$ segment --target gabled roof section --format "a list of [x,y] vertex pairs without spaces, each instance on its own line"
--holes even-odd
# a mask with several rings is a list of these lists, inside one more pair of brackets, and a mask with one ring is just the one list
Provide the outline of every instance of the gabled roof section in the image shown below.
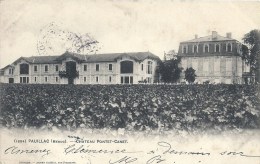
[[72,58],[72,59],[77,61],[80,62],[86,61],[88,55],[83,55],[75,53],[70,52],[66,52],[60,56],[58,56],[55,60],[55,61],[59,62],[63,60],[64,60],[69,57]]
[[25,60],[32,64],[54,64],[58,62],[54,60],[59,56],[33,56],[31,57],[26,57]]
[[235,39],[224,37],[220,35],[217,34],[216,37],[213,38],[212,35],[207,36],[203,37],[196,38],[191,40],[180,42],[183,43],[194,43],[203,42],[218,41],[236,41]]
[[10,68],[8,67],[14,68],[14,66],[9,64],[10,65],[5,66],[4,68],[0,69],[0,75],[4,75],[4,71],[8,68]]
[[2,69],[0,69],[0,76],[4,75],[4,68]]
[[127,53],[111,53],[103,54],[89,55],[88,59],[87,57],[87,62],[112,62],[125,56],[127,56],[134,60],[138,61],[142,61],[148,58],[150,59],[159,60],[161,59],[159,57],[155,55],[150,52],[129,52]]
[[12,63],[15,64],[19,62],[19,61],[24,60],[29,63],[32,64],[51,64],[58,63],[58,62],[54,60],[59,56],[32,56],[30,57],[21,57],[14,62]]
[[15,66],[8,64],[10,65],[8,65],[1,69],[3,69],[3,70],[9,67],[13,67]]

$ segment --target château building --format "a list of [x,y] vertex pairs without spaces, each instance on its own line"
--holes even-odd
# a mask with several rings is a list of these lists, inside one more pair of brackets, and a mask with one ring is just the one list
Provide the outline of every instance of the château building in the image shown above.
[[194,39],[186,41],[180,42],[178,54],[181,58],[181,66],[183,69],[181,77],[181,82],[185,81],[184,78],[185,77],[184,72],[187,68],[191,67],[195,70],[196,78],[195,83],[202,83],[207,81],[213,83],[222,83],[229,84],[236,83],[240,84],[245,82],[242,77],[244,71],[245,72],[249,70],[242,59],[242,44],[238,41],[232,38],[231,33],[227,33],[225,37],[220,35],[214,30],[211,35],[203,37],[198,37],[196,34]]
[[2,83],[20,83],[43,84],[136,84],[142,81],[149,83],[153,83],[158,77],[156,74],[156,69],[158,61],[160,61],[159,57],[149,52],[118,53],[88,55],[82,55],[74,53],[66,52],[59,56],[43,56],[21,57],[9,65],[0,70],[1,75],[0,79]]

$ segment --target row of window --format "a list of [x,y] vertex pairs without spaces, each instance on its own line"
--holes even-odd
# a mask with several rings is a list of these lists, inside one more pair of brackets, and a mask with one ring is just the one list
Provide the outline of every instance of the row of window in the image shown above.
[[[121,62],[121,73],[133,73],[133,62],[131,61],[125,61]],[[20,64],[20,74],[29,74],[29,65],[27,64]],[[147,69],[146,67],[147,74],[152,74],[153,72],[153,63],[152,61],[148,61],[147,64]],[[49,65],[44,65],[44,72],[49,72]],[[88,65],[86,64],[84,65],[83,66],[83,71],[85,71],[85,73],[88,69]],[[111,71],[113,70],[113,64],[109,64],[108,66],[108,70]],[[33,68],[34,72],[38,72],[38,65],[34,65]],[[96,71],[99,71],[100,69],[100,64],[96,64]],[[58,72],[59,70],[59,65],[55,65],[55,71]],[[9,74],[13,74],[13,68],[10,68],[9,70]],[[141,69],[143,72],[144,68],[144,66],[142,63],[141,65]]]
[[[133,84],[133,76],[121,76],[121,84]],[[29,83],[29,77],[20,77],[20,83]],[[39,77],[33,77],[33,83],[37,83],[40,82],[39,79]],[[146,80],[148,84],[149,83],[152,83],[152,78],[150,78],[144,79],[142,76],[142,81]],[[50,77],[46,76],[44,78],[44,83],[48,83],[49,82],[49,78]],[[55,78],[55,82],[58,83],[60,82],[60,79],[57,75]],[[96,76],[95,78],[95,82],[98,83],[99,83],[99,76]],[[112,76],[109,76],[108,78],[108,82],[111,83],[112,83]],[[83,82],[86,83],[87,81],[87,77],[83,77]],[[9,79],[9,83],[13,83],[14,82],[13,80],[15,79],[11,78]],[[12,79],[12,82],[10,82],[10,79]]]
[[[99,76],[96,76],[95,78],[95,82],[98,83],[99,81]],[[112,82],[112,77],[110,75],[108,78],[109,83],[110,82]],[[85,82],[87,82],[87,77],[84,77],[83,80]]]
[[[29,65],[27,64],[20,64],[20,74],[29,74]],[[45,65],[44,68],[44,72],[48,72],[49,70],[49,65]],[[36,65],[34,65],[34,72],[38,72],[38,66]],[[57,65],[55,65],[55,71],[58,72],[59,70],[59,66]],[[13,74],[13,69],[11,69],[13,68],[9,69],[9,74]]]
[[[121,67],[121,68],[126,68],[126,70],[121,71],[124,73],[131,73],[134,71],[128,71],[128,70],[132,70],[133,65],[131,61],[131,63],[126,63],[129,61],[124,61],[126,62],[121,62]],[[152,74],[153,67],[151,66],[153,65],[152,61],[148,61],[147,66],[147,72],[148,74]],[[88,66],[86,63],[83,67],[83,71],[87,72],[86,71],[88,70]],[[108,69],[110,71],[114,70],[113,69],[113,64],[109,64]],[[100,65],[98,64],[96,64],[96,71],[99,71],[100,69]],[[141,69],[143,72],[144,68],[144,66],[142,63],[141,65]],[[122,65],[127,65],[125,66],[122,67]],[[130,68],[131,66],[131,69]]]
[[[111,71],[113,70],[113,64],[109,64],[109,66],[108,70]],[[88,69],[88,65],[85,64],[83,68],[84,71],[87,71]],[[99,71],[100,69],[100,65],[98,64],[96,64],[96,71]]]
[[[221,48],[221,44],[217,43],[214,45],[214,52],[220,52]],[[232,52],[232,45],[231,43],[227,43],[226,46],[226,52]],[[204,53],[208,53],[209,51],[209,44],[204,44],[203,47],[203,51]],[[188,53],[188,45],[183,45],[182,48],[182,53]],[[193,45],[192,48],[192,53],[198,53],[198,45]]]
[[[20,77],[20,83],[29,83],[29,77]],[[49,77],[47,76],[44,77],[44,81],[45,83],[49,82]],[[33,80],[34,83],[40,82],[38,80],[38,77],[34,77]],[[55,82],[58,83],[60,78],[59,77],[55,77]]]
[[[121,84],[133,84],[133,76],[121,76]],[[98,83],[99,81],[99,76],[96,76],[95,78],[95,82]],[[110,76],[109,75],[108,80],[111,84],[112,80],[112,77]],[[84,82],[87,82],[87,77],[82,78],[84,79]]]
[[182,67],[186,68],[191,67],[197,71],[195,72],[202,72],[200,71],[207,72],[213,72],[213,70],[217,72],[219,72],[221,70],[225,72],[231,72],[232,70],[232,59],[230,58],[226,58],[225,61],[217,60],[215,60],[212,64],[209,59],[203,59],[205,60],[201,63],[199,63],[198,59],[190,60],[189,61],[185,60],[182,63]]
[[[45,65],[44,68],[44,72],[48,72],[49,70],[49,65]],[[38,72],[38,67],[36,64],[34,67],[34,72]],[[59,65],[55,65],[55,71],[58,72],[59,70]]]

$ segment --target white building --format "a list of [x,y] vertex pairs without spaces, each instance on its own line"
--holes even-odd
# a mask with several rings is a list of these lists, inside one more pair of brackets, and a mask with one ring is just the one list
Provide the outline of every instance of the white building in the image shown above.
[[237,83],[239,84],[244,83],[244,79],[242,77],[244,72],[246,72],[247,67],[242,59],[241,43],[236,40],[231,38],[231,33],[227,33],[226,37],[218,35],[216,31],[213,31],[211,35],[203,37],[198,37],[196,34],[194,39],[186,41],[181,42],[179,48],[178,54],[181,58],[181,66],[184,70],[181,76],[181,81],[185,81],[184,78],[184,71],[188,68],[192,67],[194,69],[197,76],[195,82],[202,83],[208,81],[212,83],[221,83],[230,84]]
[[60,56],[43,56],[21,57],[11,64],[1,69],[1,74],[0,79],[2,83],[20,83],[43,84],[136,84],[141,81],[145,81],[148,83],[152,83],[157,80],[156,69],[158,61],[160,61],[159,57],[149,52],[123,53],[98,54],[94,55],[83,55],[66,52]]

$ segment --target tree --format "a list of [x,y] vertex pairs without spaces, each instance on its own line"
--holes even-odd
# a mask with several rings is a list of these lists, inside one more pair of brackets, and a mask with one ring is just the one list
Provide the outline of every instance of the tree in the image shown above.
[[254,79],[258,82],[260,82],[260,67],[259,69],[260,61],[260,30],[254,29],[256,30],[252,30],[248,33],[244,35],[243,39],[242,39],[245,45],[242,45],[242,51],[243,59],[245,59],[246,63],[250,65],[250,75],[254,74],[256,75],[256,79]]
[[189,69],[188,67],[185,71],[185,80],[189,83],[193,83],[195,81],[196,73],[195,75],[195,71],[191,66]]
[[162,62],[159,65],[159,71],[161,75],[161,80],[166,83],[173,83],[177,82],[180,77],[181,71],[182,73],[182,68],[179,67],[179,66],[181,59],[177,57],[178,58],[174,58],[170,60]]

